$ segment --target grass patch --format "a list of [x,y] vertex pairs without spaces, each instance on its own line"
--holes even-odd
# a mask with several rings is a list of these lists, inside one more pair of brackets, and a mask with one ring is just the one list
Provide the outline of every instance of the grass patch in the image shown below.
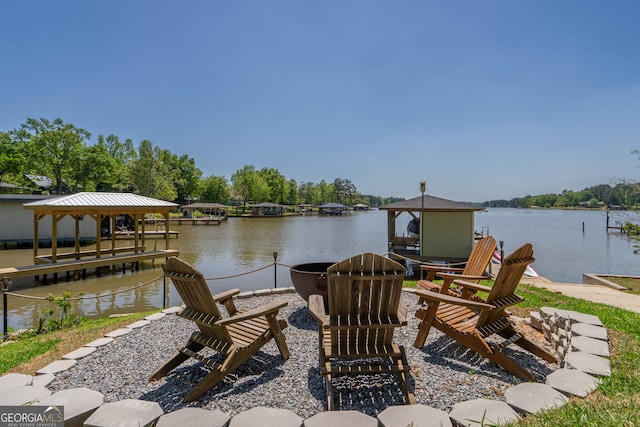
[[85,320],[74,328],[60,330],[46,334],[21,337],[13,341],[8,341],[0,345],[0,375],[8,372],[34,375],[38,370],[59,359],[64,355],[79,348],[92,341],[102,337],[107,333],[141,319],[156,311],[144,312],[122,317]]
[[640,294],[640,279],[638,278],[629,277],[609,276],[597,276],[604,279],[617,284],[625,287],[629,289],[629,290],[625,292],[636,294]]

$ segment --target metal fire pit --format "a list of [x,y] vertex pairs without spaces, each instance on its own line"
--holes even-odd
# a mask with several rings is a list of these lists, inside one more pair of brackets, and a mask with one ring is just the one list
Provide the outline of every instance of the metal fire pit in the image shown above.
[[311,263],[294,265],[290,269],[291,280],[298,294],[307,301],[310,295],[317,294],[322,295],[326,304],[328,302],[327,281],[327,269],[335,262],[322,262],[320,263]]

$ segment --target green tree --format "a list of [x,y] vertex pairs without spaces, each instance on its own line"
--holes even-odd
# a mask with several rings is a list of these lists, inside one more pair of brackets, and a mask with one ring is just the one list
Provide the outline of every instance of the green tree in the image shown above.
[[232,187],[232,193],[235,198],[243,202],[243,211],[245,210],[247,201],[260,202],[268,200],[270,191],[268,184],[262,176],[258,173],[253,165],[246,165],[241,169],[237,170],[231,177]]
[[79,163],[76,168],[75,184],[76,188],[80,188],[86,191],[111,191],[114,186],[116,177],[114,173],[117,169],[117,162],[109,153],[107,148],[104,144],[99,143],[86,147],[82,150],[79,159]]
[[268,191],[269,193],[267,201],[274,203],[283,203],[285,198],[286,188],[286,179],[277,169],[264,167],[259,171],[259,175],[264,179],[269,188]]
[[215,203],[228,203],[230,196],[230,190],[228,182],[224,176],[216,176],[212,175],[202,180],[201,187],[200,199],[202,202]]
[[295,179],[291,179],[286,182],[285,187],[285,196],[283,202],[289,205],[298,205],[298,185]]
[[26,159],[18,142],[14,142],[9,132],[0,132],[0,183],[9,177],[17,178],[23,170],[26,160]]
[[132,165],[131,172],[133,180],[137,193],[144,196],[170,201],[176,200],[177,192],[171,178],[171,172],[164,162],[165,152],[159,148],[154,146],[149,140],[143,140],[140,144],[138,150],[138,156]]
[[27,138],[29,157],[29,167],[35,174],[47,176],[53,180],[56,194],[62,194],[64,180],[75,180],[75,169],[81,160],[82,151],[85,146],[85,142],[92,135],[87,131],[65,122],[58,118],[52,122],[42,118],[38,120],[29,117],[26,123],[21,126],[23,131],[22,136]]

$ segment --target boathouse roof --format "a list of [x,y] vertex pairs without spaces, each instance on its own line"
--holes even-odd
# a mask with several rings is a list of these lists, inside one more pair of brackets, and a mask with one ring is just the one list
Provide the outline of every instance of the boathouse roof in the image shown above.
[[418,197],[406,200],[396,202],[381,206],[377,209],[383,210],[396,211],[419,211],[424,210],[425,212],[432,211],[448,211],[469,212],[480,211],[484,208],[465,203],[457,202],[429,195],[424,195],[424,207],[423,204],[422,197]]
[[36,211],[81,211],[85,212],[94,211],[108,211],[155,212],[161,212],[168,211],[177,207],[177,204],[130,193],[82,192],[78,193],[41,200],[23,204],[24,208]]

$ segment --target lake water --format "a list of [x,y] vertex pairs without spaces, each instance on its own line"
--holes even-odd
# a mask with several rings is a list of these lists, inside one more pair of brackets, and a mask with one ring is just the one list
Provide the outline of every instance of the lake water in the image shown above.
[[[264,218],[232,218],[216,226],[176,226],[171,228],[180,232],[180,238],[171,240],[171,248],[180,249],[180,256],[204,273],[213,292],[231,288],[246,290],[291,286],[289,266],[302,263],[338,261],[361,252],[387,253],[387,213],[383,211],[369,211],[340,216],[311,216]],[[604,211],[574,211],[515,209],[492,209],[475,214],[476,230],[487,227],[492,236],[505,242],[504,249],[507,254],[525,242],[532,242],[537,261],[532,265],[541,275],[557,282],[582,283],[582,273],[608,273],[640,275],[639,257],[633,254],[633,245],[623,234],[606,231],[606,217]],[[164,291],[160,261],[156,265],[146,263],[143,271],[119,273],[98,278],[92,276],[85,280],[46,285],[35,284],[31,279],[16,280],[11,290],[17,293],[39,297],[69,291],[75,295],[82,290],[89,296],[115,293],[145,282],[151,283],[133,290],[96,299],[90,298],[76,303],[76,307],[89,317],[154,309],[162,306]],[[35,325],[48,304],[26,299],[9,297],[9,324],[14,330]],[[0,267],[32,264],[32,249],[0,251]],[[179,295],[168,285],[168,306],[180,303]],[[404,213],[397,219],[397,230],[403,231],[411,218]],[[147,240],[147,247],[153,247],[155,240]],[[272,267],[277,252],[278,268]],[[157,240],[158,247],[164,247],[164,241]]]

